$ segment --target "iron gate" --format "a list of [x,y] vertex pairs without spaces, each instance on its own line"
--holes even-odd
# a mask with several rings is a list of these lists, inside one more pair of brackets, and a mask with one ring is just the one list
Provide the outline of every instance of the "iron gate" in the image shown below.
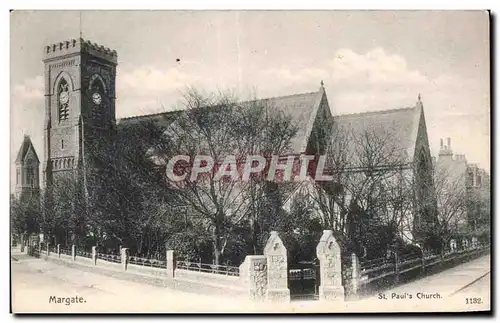
[[297,264],[290,264],[288,268],[288,287],[290,291],[291,299],[318,299],[318,290],[320,283],[320,271],[319,262],[316,260],[309,262],[301,262]]

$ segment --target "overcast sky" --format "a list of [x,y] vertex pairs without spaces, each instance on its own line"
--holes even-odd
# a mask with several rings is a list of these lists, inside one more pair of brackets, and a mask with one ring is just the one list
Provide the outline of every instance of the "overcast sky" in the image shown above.
[[[478,11],[252,11],[84,11],[81,16],[83,37],[116,50],[118,55],[116,118],[158,112],[174,108],[187,86],[195,86],[207,92],[219,89],[231,89],[247,100],[255,92],[258,98],[316,91],[323,79],[332,113],[337,114],[390,109],[413,106],[420,92],[422,96],[432,154],[437,155],[440,137],[451,137],[453,152],[466,154],[468,160],[490,170],[490,107],[489,22],[487,13]],[[11,158],[13,163],[24,134],[30,134],[40,159],[43,159],[43,121],[44,109],[42,49],[46,45],[78,37],[80,32],[80,13],[75,11],[13,11],[11,15]]]

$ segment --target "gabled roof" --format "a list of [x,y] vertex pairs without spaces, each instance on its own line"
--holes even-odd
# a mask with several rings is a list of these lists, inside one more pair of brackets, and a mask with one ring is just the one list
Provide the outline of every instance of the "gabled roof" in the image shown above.
[[347,136],[339,140],[345,140],[345,149],[347,153],[348,159],[354,163],[359,162],[358,157],[365,152],[367,142],[371,142],[373,150],[381,149],[375,152],[381,156],[385,154],[404,159],[408,162],[413,161],[422,109],[420,100],[415,107],[360,113],[333,116],[333,125],[331,142],[340,139],[335,135],[340,129],[340,136]]
[[322,99],[325,94],[324,88],[322,86],[319,91],[285,96],[261,99],[256,101],[262,103],[271,108],[274,108],[291,117],[293,125],[297,127],[296,135],[291,139],[290,148],[286,153],[295,154],[305,152],[315,119]]
[[29,151],[31,150],[34,157],[37,163],[39,163],[39,160],[33,145],[29,136],[25,135],[22,143],[17,155],[15,162],[16,164],[24,162],[25,159],[28,154]]
[[[261,102],[271,108],[277,109],[285,114],[290,116],[294,125],[298,127],[296,135],[291,139],[290,148],[286,153],[300,153],[305,151],[314,122],[322,99],[325,94],[324,88],[322,86],[319,91],[293,95],[269,98],[261,99],[253,101],[245,101],[240,103],[243,105],[253,102]],[[118,128],[124,128],[130,126],[138,125],[144,122],[148,122],[152,121],[165,128],[183,112],[183,110],[177,110],[147,115],[137,116],[119,119],[117,121]]]

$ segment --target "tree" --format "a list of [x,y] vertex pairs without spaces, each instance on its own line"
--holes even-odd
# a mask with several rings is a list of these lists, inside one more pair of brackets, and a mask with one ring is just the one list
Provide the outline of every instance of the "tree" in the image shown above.
[[[272,194],[269,185],[262,179],[242,180],[236,176],[218,176],[218,170],[222,168],[229,172],[239,172],[239,168],[246,162],[246,156],[253,154],[268,156],[279,153],[288,147],[295,131],[290,118],[281,114],[261,101],[256,100],[245,103],[238,103],[234,96],[225,92],[205,97],[195,90],[190,90],[185,94],[186,110],[176,120],[168,130],[169,141],[176,146],[173,152],[157,151],[157,155],[162,156],[166,162],[175,155],[188,155],[192,164],[198,154],[208,156],[215,164],[212,171],[192,179],[189,172],[183,181],[177,182],[171,181],[171,185],[176,188],[175,195],[187,206],[191,215],[190,220],[195,226],[203,228],[212,245],[214,263],[219,264],[228,244],[235,240],[234,233],[239,231],[244,223],[248,223],[252,231],[251,239],[254,250],[257,250],[258,240],[262,233],[262,212],[263,195]],[[226,157],[232,155],[236,157],[226,165]]]
[[357,244],[359,254],[367,253],[369,257],[377,256],[379,251],[383,253],[391,241],[398,235],[403,235],[405,231],[409,231],[408,220],[415,211],[413,171],[411,163],[407,158],[406,152],[401,150],[395,143],[396,135],[395,129],[376,126],[367,126],[361,131],[354,131],[350,128],[334,122],[330,142],[327,148],[329,173],[334,179],[330,182],[319,182],[315,184],[316,192],[312,195],[321,210],[321,223],[325,229],[332,229],[345,235],[347,239]]
[[58,174],[57,178],[51,186],[45,188],[42,192],[41,204],[42,210],[42,216],[40,224],[41,230],[48,239],[54,238],[54,243],[68,244],[77,244],[86,237],[86,219],[85,215],[87,211],[84,202],[83,185],[73,173],[62,174]]
[[454,174],[449,168],[443,167],[436,167],[434,171],[434,179],[438,209],[438,217],[437,225],[433,228],[436,236],[440,237],[440,241],[441,250],[443,250],[448,246],[451,239],[461,231],[463,232],[467,225],[467,209],[470,203],[466,189],[464,173]]
[[88,208],[88,229],[96,243],[107,249],[117,250],[119,245],[128,247],[131,253],[143,256],[159,255],[164,254],[170,218],[172,207],[176,206],[175,196],[170,191],[165,181],[164,170],[156,162],[151,149],[155,147],[162,147],[167,152],[171,144],[162,137],[165,128],[159,126],[152,118],[147,118],[138,124],[121,126],[118,133],[99,147],[92,147],[89,159],[90,166],[87,173]]
[[11,195],[10,203],[11,203],[10,211],[11,221],[10,219],[12,233],[19,235],[25,233],[27,234],[38,233],[40,228],[39,224],[41,219],[40,206],[38,198],[31,198],[20,200]]

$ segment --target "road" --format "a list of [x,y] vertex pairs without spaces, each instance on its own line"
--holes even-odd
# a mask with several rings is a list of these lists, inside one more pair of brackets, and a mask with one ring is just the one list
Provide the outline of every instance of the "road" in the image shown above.
[[[59,265],[39,259],[32,258],[25,255],[13,255],[17,260],[11,261],[12,295],[12,307],[14,312],[90,312],[175,312],[208,311],[225,311],[233,305],[231,299],[225,299],[221,297],[211,297],[185,293],[164,288],[117,279]],[[51,296],[64,298],[81,297],[83,302],[66,304],[66,299],[61,303],[50,302]]]
[[[121,280],[55,264],[23,255],[13,255],[16,259],[11,260],[12,300],[12,308],[15,313],[32,312],[111,313],[126,313],[143,312],[160,313],[193,312],[268,312],[398,312],[405,311],[488,310],[490,299],[489,291],[490,279],[488,274],[454,295],[450,295],[473,281],[475,276],[480,277],[482,272],[489,271],[490,257],[486,256],[415,282],[400,286],[389,292],[410,293],[424,292],[429,293],[440,293],[442,298],[431,300],[381,300],[375,297],[350,302],[326,303],[317,301],[297,302],[282,305],[278,304],[240,302],[234,299],[222,295],[206,296],[172,290],[165,288]],[[481,304],[464,304],[467,298],[481,298]],[[61,303],[53,302],[60,297]]]

